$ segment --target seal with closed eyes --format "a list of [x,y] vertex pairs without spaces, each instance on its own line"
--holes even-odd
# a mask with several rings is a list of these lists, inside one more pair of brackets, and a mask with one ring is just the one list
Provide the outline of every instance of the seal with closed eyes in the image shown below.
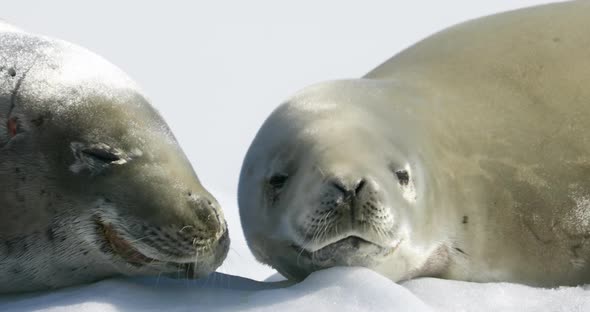
[[31,291],[73,285],[119,274],[130,275],[155,275],[166,272],[179,277],[198,277],[213,271],[221,264],[227,253],[229,241],[226,223],[218,203],[203,187],[167,125],[133,82],[121,71],[97,55],[70,43],[30,34],[0,23],[0,292]]
[[333,266],[365,266],[378,271],[396,281],[425,276],[474,281],[505,281],[544,286],[571,285],[590,282],[590,85],[590,2],[575,1],[523,9],[470,21],[437,33],[398,54],[360,79],[326,82],[304,89],[274,111],[259,130],[244,160],[239,187],[240,215],[248,244],[257,258],[291,279],[301,279],[316,270]]

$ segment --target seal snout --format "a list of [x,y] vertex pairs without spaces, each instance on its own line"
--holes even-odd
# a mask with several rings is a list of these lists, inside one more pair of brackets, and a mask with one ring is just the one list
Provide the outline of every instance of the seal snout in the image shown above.
[[333,187],[342,193],[344,197],[353,199],[359,196],[360,192],[363,190],[367,182],[364,178],[359,179],[353,183],[345,183],[342,179],[338,178],[332,178],[329,182]]
[[196,197],[193,194],[189,200],[189,206],[196,216],[195,222],[199,224],[204,230],[212,234],[217,238],[222,236],[225,231],[227,230],[225,221],[220,208],[216,201],[209,197],[204,196]]
[[354,228],[358,223],[371,222],[372,218],[379,212],[384,213],[381,208],[379,197],[376,190],[376,182],[369,178],[362,177],[360,178],[350,178],[346,179],[341,177],[333,177],[326,182],[327,187],[321,196],[326,199],[331,197],[331,200],[321,200],[323,206],[327,209],[332,210],[338,214],[342,214],[344,218],[348,218]]
[[[392,242],[399,238],[393,214],[388,203],[388,197],[383,193],[384,188],[377,176],[350,173],[334,170],[314,188],[315,194],[309,197],[309,202],[303,205],[309,209],[302,210],[302,214],[294,220],[293,226],[295,235],[293,239],[296,245],[303,246],[310,251],[315,251],[348,237],[358,237],[377,246],[391,246]],[[346,242],[356,242],[352,238]]]

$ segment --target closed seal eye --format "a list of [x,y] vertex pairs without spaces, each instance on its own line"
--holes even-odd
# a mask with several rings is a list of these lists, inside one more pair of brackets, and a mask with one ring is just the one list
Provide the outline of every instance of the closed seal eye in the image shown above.
[[114,165],[123,165],[127,163],[135,156],[140,156],[140,154],[128,154],[119,149],[111,147],[109,145],[102,143],[98,143],[90,144],[78,142],[72,142],[70,146],[75,158],[75,163],[70,166],[70,170],[76,173],[85,170],[90,170],[91,175],[95,175]]
[[85,149],[81,150],[81,154],[82,153],[93,158],[101,161],[105,163],[113,163],[118,161],[121,160],[120,156],[116,154],[115,153],[104,149],[94,148],[87,148],[89,149]]

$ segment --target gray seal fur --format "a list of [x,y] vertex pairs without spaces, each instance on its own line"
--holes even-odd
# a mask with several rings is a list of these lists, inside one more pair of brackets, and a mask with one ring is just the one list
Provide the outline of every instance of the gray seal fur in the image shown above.
[[199,277],[214,271],[225,258],[229,245],[227,226],[217,201],[203,187],[167,125],[136,85],[120,70],[95,54],[67,42],[27,33],[0,22],[0,293],[48,289],[88,282],[115,275],[156,275],[164,273],[180,277]]
[[573,285],[590,282],[590,58],[590,1],[573,1],[518,10],[473,20],[444,30],[401,52],[360,79],[326,82],[304,89],[274,111],[258,132],[244,160],[239,187],[239,206],[245,237],[257,259],[272,266],[288,278],[301,279],[317,269],[340,265],[369,267],[396,281],[425,276],[481,282],[502,281],[542,286]]

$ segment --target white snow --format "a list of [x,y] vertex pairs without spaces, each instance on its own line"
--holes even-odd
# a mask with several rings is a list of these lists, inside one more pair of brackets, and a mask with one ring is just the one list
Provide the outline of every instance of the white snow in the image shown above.
[[2,311],[17,309],[52,311],[170,311],[280,311],[284,312],[309,310],[326,311],[430,311],[428,306],[408,290],[370,271],[360,268],[351,269],[336,268],[313,275],[302,283],[286,288],[281,288],[277,285],[269,290],[267,284],[239,278],[217,275],[207,280],[192,282],[163,279],[157,282],[153,279],[109,280],[82,287],[24,299],[13,299],[11,303],[0,305]]
[[[299,89],[322,80],[359,77],[394,53],[427,35],[455,23],[486,14],[550,1],[541,0],[481,1],[452,0],[446,1],[376,1],[304,0],[285,2],[255,0],[249,1],[191,1],[161,2],[104,0],[99,2],[18,0],[2,3],[1,18],[27,31],[41,33],[77,43],[101,55],[131,75],[148,94],[170,125],[204,184],[219,200],[228,221],[232,245],[227,259],[217,274],[199,281],[175,280],[166,278],[116,279],[50,292],[0,297],[0,311],[172,311],[336,311],[590,311],[590,287],[563,287],[555,289],[539,289],[521,285],[498,283],[481,284],[433,279],[419,279],[399,285],[369,270],[358,268],[336,268],[312,274],[307,280],[293,286],[259,281],[281,279],[272,269],[257,263],[248,249],[241,232],[235,195],[239,169],[247,148],[264,118],[283,100]],[[580,207],[587,207],[586,197],[580,197]]]

